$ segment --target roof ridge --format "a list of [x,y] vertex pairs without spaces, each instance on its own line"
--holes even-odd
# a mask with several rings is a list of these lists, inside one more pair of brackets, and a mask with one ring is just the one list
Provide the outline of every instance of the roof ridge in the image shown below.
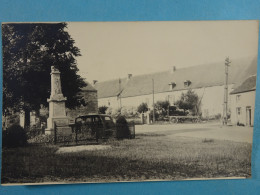
[[119,78],[106,80],[104,81],[97,82],[96,84],[98,84],[106,82],[116,81],[120,79],[122,80],[123,79],[127,79],[127,77],[120,78],[119,76]]

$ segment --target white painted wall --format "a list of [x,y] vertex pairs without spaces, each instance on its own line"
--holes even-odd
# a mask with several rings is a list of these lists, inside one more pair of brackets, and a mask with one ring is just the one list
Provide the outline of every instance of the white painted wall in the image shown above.
[[[231,95],[231,122],[234,124],[241,123],[245,125],[249,125],[249,118],[248,113],[249,111],[247,109],[251,108],[251,125],[253,125],[254,121],[254,116],[255,98],[255,91],[252,91],[248,92],[236,94]],[[238,112],[238,108],[240,109],[240,113]]]
[[[211,116],[224,113],[223,112],[224,91],[224,87],[223,85],[221,86],[216,86],[203,88],[193,89],[198,95],[201,100],[201,109],[203,117]],[[142,102],[147,103],[150,108],[152,108],[153,98],[152,94],[147,94],[149,95],[136,96],[132,97],[122,98],[121,99],[122,106],[125,106],[130,107],[128,106],[138,107]],[[186,93],[188,89],[187,90],[175,91],[170,92],[158,93],[154,95],[154,102],[158,101],[159,100],[169,100],[172,105],[178,100],[180,99],[182,93]],[[118,97],[112,97],[108,98],[102,98],[98,99],[98,105],[100,106],[104,105],[109,106],[107,102],[110,102],[110,107],[117,108],[118,108],[120,104],[118,99],[116,98]],[[234,85],[229,85],[229,94],[232,90],[232,86]],[[230,96],[229,98],[229,103],[230,101]]]

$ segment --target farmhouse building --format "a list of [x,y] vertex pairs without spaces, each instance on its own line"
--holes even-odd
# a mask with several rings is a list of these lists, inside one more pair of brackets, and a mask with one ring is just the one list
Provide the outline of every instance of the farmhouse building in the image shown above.
[[256,75],[254,75],[249,77],[241,84],[240,84],[230,93],[231,95],[231,122],[234,124],[242,125],[253,126],[254,120],[254,113],[255,101],[256,81]]
[[78,108],[71,110],[73,109],[67,109],[67,116],[74,118],[80,115],[84,115],[92,113],[98,113],[98,104],[97,95],[97,91],[90,83],[86,82],[87,84],[87,86],[83,88],[82,87],[82,91],[80,94],[81,96],[82,94],[85,102],[85,105],[83,105]]
[[[180,99],[181,94],[186,92],[189,89],[194,90],[198,95],[200,99],[202,116],[207,117],[218,115],[223,113],[224,90],[225,76],[225,72],[224,61],[221,62],[203,65],[193,66],[185,68],[172,67],[170,71],[165,71],[149,74],[132,76],[122,79],[118,79],[101,82],[99,82],[95,85],[98,95],[98,106],[106,106],[116,108],[125,106],[126,107],[136,107],[144,102],[147,103],[150,108],[152,108],[153,98],[153,90],[154,92],[154,101],[163,100],[168,100],[172,106],[176,101]],[[228,86],[228,93],[233,91],[235,84],[239,83],[252,75],[256,74],[257,62],[256,58],[243,58],[241,59],[232,60],[231,66],[229,67]],[[230,110],[230,96],[229,99],[229,112]]]

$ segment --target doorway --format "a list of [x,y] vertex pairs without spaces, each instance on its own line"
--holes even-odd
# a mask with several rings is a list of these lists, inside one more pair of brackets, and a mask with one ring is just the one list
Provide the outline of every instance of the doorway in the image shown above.
[[246,125],[251,126],[252,126],[252,120],[251,117],[252,119],[251,114],[251,107],[249,106],[247,107],[246,108]]

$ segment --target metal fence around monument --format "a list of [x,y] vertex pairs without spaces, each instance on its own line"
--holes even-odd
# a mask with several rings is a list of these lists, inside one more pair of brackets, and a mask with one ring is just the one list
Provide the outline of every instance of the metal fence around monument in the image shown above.
[[67,126],[54,123],[54,128],[46,135],[43,128],[34,128],[27,132],[27,136],[31,143],[38,144],[48,144],[63,145],[67,145],[96,144],[104,141],[116,139],[131,139],[135,138],[135,123],[128,123],[127,126],[120,124],[116,124],[113,132],[104,132],[104,129],[100,126],[96,125],[89,128],[85,126],[78,127],[74,125],[71,125],[71,132],[64,133],[62,129],[69,126]]

